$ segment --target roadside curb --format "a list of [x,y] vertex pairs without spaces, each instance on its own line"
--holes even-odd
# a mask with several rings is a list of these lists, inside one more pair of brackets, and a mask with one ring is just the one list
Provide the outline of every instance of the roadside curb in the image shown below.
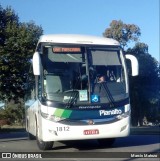
[[160,127],[156,126],[157,127],[131,127],[130,132],[131,135],[160,135]]

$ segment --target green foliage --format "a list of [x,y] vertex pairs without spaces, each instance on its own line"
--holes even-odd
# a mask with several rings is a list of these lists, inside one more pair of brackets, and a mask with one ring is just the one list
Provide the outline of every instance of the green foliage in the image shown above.
[[[133,48],[129,48],[125,50],[125,53],[129,53],[136,56],[138,60],[139,64],[139,76],[135,77],[129,77],[130,83],[130,95],[131,99],[132,115],[132,124],[136,126],[139,123],[141,126],[143,123],[143,118],[145,117],[149,121],[155,122],[158,118],[160,115],[159,102],[160,104],[160,85],[159,87],[160,79],[160,67],[158,63],[148,52],[148,45],[144,43],[141,43],[137,41],[140,35],[141,35],[140,28],[137,26],[133,24],[127,24],[123,23],[120,19],[119,21],[113,20],[111,23],[109,28],[107,28],[103,34],[106,37],[113,38],[120,42],[120,43],[123,48],[128,46],[126,45],[131,41],[135,42],[135,46]],[[130,72],[131,69],[130,64],[127,63]]]
[[7,116],[5,114],[5,110],[4,109],[0,109],[0,119],[7,119]]
[[[155,122],[157,119],[157,115],[159,115],[160,113],[158,109],[159,109],[159,105],[160,95],[159,96],[160,91],[159,84],[160,80],[158,76],[158,61],[156,61],[149,53],[144,51],[146,51],[142,45],[140,49],[138,44],[132,50],[130,53],[134,54],[137,58],[139,62],[139,76],[138,76],[136,81],[133,80],[133,78],[130,78],[131,82],[130,86],[133,87],[133,86],[138,88],[134,90],[131,90],[131,94],[132,93],[137,91],[139,94],[139,99],[137,104],[137,102],[133,102],[132,104],[133,108],[132,107],[133,114],[138,112],[142,114],[140,115],[138,114],[139,123],[140,121],[141,123],[143,118],[145,115],[148,120],[152,120],[152,122]],[[139,53],[138,51],[139,49]]]
[[9,8],[3,9],[0,5],[0,99],[3,100],[9,100],[13,99],[18,101],[19,99],[24,97],[25,89],[24,87],[26,80],[27,73],[29,69],[30,63],[30,61],[34,52],[36,45],[40,35],[42,35],[42,29],[40,26],[36,26],[34,22],[25,23],[19,22],[19,18],[11,8]]
[[[139,64],[139,76],[135,78],[131,77],[130,78],[130,89],[132,105],[132,115],[133,125],[137,125],[138,121],[142,126],[142,122],[145,115],[148,120],[152,120],[152,122],[155,122],[160,114],[159,109],[159,103],[160,97],[159,92],[160,94],[159,81],[160,83],[158,68],[158,61],[155,60],[148,52],[148,45],[147,45],[143,43],[136,43],[134,47],[132,49],[128,49],[127,53],[128,52],[136,56],[138,60]],[[137,121],[134,119],[137,118]]]
[[137,26],[133,24],[126,24],[121,21],[122,20],[116,21],[118,20],[113,20],[110,24],[110,28],[107,28],[103,34],[105,37],[112,38],[118,41],[119,41],[122,46],[123,47],[127,45],[130,41],[137,41],[140,35],[141,35],[140,28]]
[[4,119],[9,121],[11,123],[9,124],[23,123],[25,113],[24,106],[23,102],[19,101],[19,103],[15,104],[15,103],[13,100],[11,101],[10,102],[6,104],[5,109],[0,109],[0,119]]

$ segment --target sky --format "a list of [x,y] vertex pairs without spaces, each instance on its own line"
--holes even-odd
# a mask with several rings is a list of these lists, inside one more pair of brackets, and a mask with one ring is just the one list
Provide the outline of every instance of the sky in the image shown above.
[[4,8],[9,5],[18,15],[21,22],[25,22],[34,21],[37,25],[41,25],[44,31],[44,34],[84,34],[89,35],[102,36],[102,35],[106,28],[108,28],[112,20],[121,20],[127,24],[134,24],[138,26],[141,30],[140,42],[146,43],[149,47],[149,53],[160,62],[160,26],[159,18],[160,12],[160,4],[159,0],[1,0],[0,5]]

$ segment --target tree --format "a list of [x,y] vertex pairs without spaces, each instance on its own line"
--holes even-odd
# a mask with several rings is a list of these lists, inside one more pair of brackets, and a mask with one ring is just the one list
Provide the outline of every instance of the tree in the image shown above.
[[[130,53],[136,56],[138,60],[139,64],[139,76],[135,77],[129,77],[130,83],[130,95],[131,99],[132,115],[132,124],[134,125],[138,125],[138,122],[141,126],[143,123],[143,119],[145,115],[148,120],[156,121],[155,120],[159,115],[158,110],[160,90],[158,85],[160,80],[160,72],[159,68],[158,63],[148,52],[148,46],[147,44],[138,42],[139,37],[141,34],[140,29],[137,25],[131,24],[127,24],[123,23],[120,19],[119,21],[114,20],[110,23],[110,27],[106,29],[103,34],[106,38],[107,37],[115,39],[120,42],[120,43],[123,48],[125,53]],[[135,46],[132,48],[127,48],[128,43],[132,42],[130,41],[135,42]],[[155,111],[157,111],[157,116],[155,116]],[[129,64],[128,63],[128,68],[130,68]]]
[[19,18],[11,8],[10,6],[4,9],[0,5],[0,100],[4,100],[6,105],[4,110],[0,111],[0,115],[11,120],[12,122],[16,121],[20,122],[20,121],[24,115],[24,111],[23,100],[25,93],[25,86],[26,80],[30,66],[30,62],[36,46],[38,40],[40,36],[43,32],[41,26],[38,26],[33,22],[24,23],[19,21]]
[[38,40],[43,31],[41,27],[36,25],[35,24],[34,22],[24,23],[20,22],[18,17],[13,10],[9,7],[5,9],[3,9],[0,5],[0,91],[1,91],[0,95],[0,99],[10,101],[8,100],[14,99],[12,100],[18,101],[19,99],[24,97],[25,92],[24,85],[26,81],[26,76],[29,69],[31,59],[35,49]]
[[137,25],[131,24],[126,24],[121,21],[122,20],[116,21],[118,20],[113,20],[110,24],[110,28],[107,28],[103,34],[104,37],[112,38],[120,42],[120,43],[123,48],[128,45],[126,44],[129,43],[131,41],[137,41],[139,37],[141,34],[140,29]]
[[138,123],[143,126],[143,118],[145,117],[150,121],[154,122],[158,119],[159,111],[158,106],[160,97],[159,96],[160,89],[159,88],[159,82],[158,61],[155,60],[148,52],[148,45],[143,43],[136,43],[134,47],[132,49],[130,48],[126,51],[136,56],[138,60],[139,64],[139,76],[135,79],[131,77],[130,78],[130,89],[132,97],[131,96],[132,106],[132,121],[133,125],[137,125]]

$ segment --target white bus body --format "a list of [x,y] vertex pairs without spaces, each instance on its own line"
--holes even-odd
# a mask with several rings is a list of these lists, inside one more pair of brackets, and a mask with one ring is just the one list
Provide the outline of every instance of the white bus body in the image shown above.
[[115,40],[101,37],[78,35],[42,35],[37,46],[36,51],[33,56],[33,72],[35,76],[35,85],[31,82],[28,100],[26,103],[26,128],[30,139],[36,138],[39,148],[43,150],[51,149],[54,141],[71,140],[98,139],[99,143],[108,146],[114,142],[115,138],[128,136],[130,131],[130,114],[131,110],[129,100],[129,95],[127,71],[125,61],[126,57],[131,60],[132,72],[133,77],[138,74],[138,64],[136,58],[131,55],[124,56],[120,44]]

